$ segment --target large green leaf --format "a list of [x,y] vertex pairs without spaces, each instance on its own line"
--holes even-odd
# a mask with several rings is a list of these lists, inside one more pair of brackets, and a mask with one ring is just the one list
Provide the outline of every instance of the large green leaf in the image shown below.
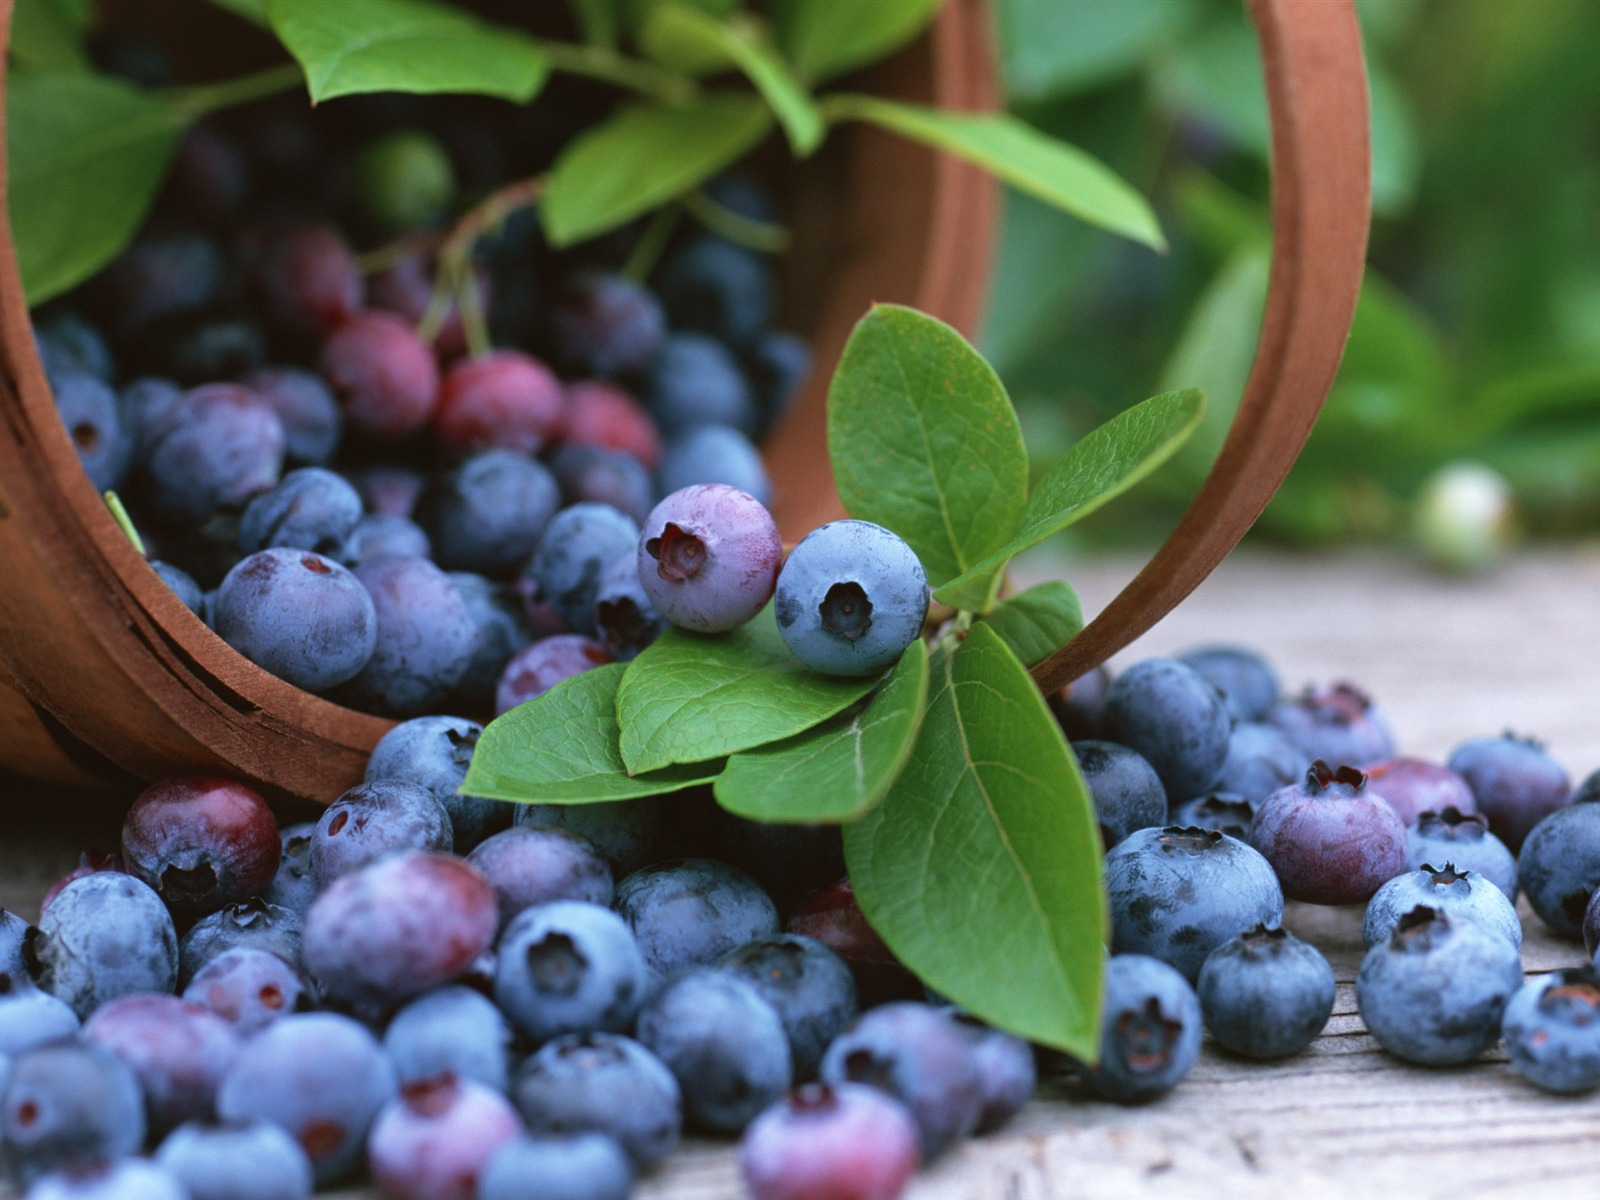
[[468,794],[509,801],[536,803],[582,803],[611,801],[667,793],[712,780],[722,765],[718,762],[671,767],[644,774],[629,776],[619,751],[616,694],[626,666],[610,663],[562,681],[544,695],[516,707],[489,723],[476,746],[462,790]]
[[1074,589],[1063,581],[1047,581],[1002,601],[979,621],[1001,637],[1025,666],[1032,668],[1081,631],[1083,620],[1080,601]]
[[846,94],[827,97],[822,108],[829,120],[855,119],[871,123],[974,163],[1008,183],[1086,221],[1152,247],[1163,250],[1167,246],[1152,208],[1135,189],[1099,160],[1076,147],[1043,134],[1019,119],[1006,114],[953,112],[900,103],[863,95]]
[[713,176],[759,143],[771,127],[772,117],[766,106],[753,95],[715,95],[682,107],[639,105],[624,109],[573,139],[553,165],[541,215],[550,240],[557,246],[566,246],[606,231],[679,196]]
[[1056,721],[1020,662],[995,632],[979,622],[954,652],[935,654],[928,707],[911,760],[881,804],[862,821],[844,828],[846,860],[857,899],[869,921],[898,957],[929,986],[978,1016],[1023,1037],[1092,1059],[1097,1053],[1101,974],[1107,923],[1101,871],[1101,844],[1089,794]]
[[13,10],[8,54],[14,67],[29,71],[60,72],[88,71],[90,66],[83,44],[86,13],[64,0],[22,0]]
[[733,755],[715,785],[715,798],[723,808],[747,819],[795,823],[843,822],[858,819],[879,802],[906,763],[922,718],[928,690],[927,651],[921,640],[913,641],[870,702],[786,741]]
[[536,41],[519,30],[488,24],[455,7],[417,0],[268,0],[268,14],[274,31],[304,70],[313,103],[347,94],[393,91],[417,93],[477,93],[525,103],[540,91],[549,70]]
[[1139,482],[1173,453],[1201,420],[1205,402],[1197,389],[1187,389],[1154,396],[1110,419],[1073,445],[1039,481],[1014,532],[1004,546],[936,591],[937,599],[962,609],[985,607],[992,574],[1005,561],[1071,525]]
[[780,42],[788,58],[802,77],[815,83],[879,59],[917,35],[932,18],[942,0],[796,0],[777,0],[774,7]]
[[1005,544],[1024,505],[1028,461],[1016,418],[1000,379],[954,329],[931,317],[901,306],[877,305],[857,324],[835,371],[828,397],[828,440],[831,463],[842,501],[851,516],[889,527],[913,547],[934,585],[964,572]]
[[659,63],[694,75],[736,65],[757,88],[782,126],[796,155],[808,155],[821,143],[825,130],[823,120],[809,94],[795,79],[788,66],[766,39],[763,25],[746,15],[722,20],[683,0],[669,0],[655,5],[640,35],[643,48]]
[[69,289],[110,261],[131,240],[153,200],[187,120],[176,98],[148,93],[119,80],[91,73],[17,75],[10,80],[7,104],[10,220],[28,303],[37,304]]
[[618,689],[616,710],[621,730],[621,757],[634,774],[680,763],[692,763],[717,758],[799,734],[847,708],[874,687],[876,679],[847,679],[823,675],[804,667],[786,648],[778,631],[771,604],[755,618],[727,634],[708,636],[670,628],[629,664]]
[[1007,95],[1013,102],[1035,103],[1103,84],[1143,64],[1162,47],[1180,38],[1204,8],[1195,0],[1071,0],[998,0],[995,7]]

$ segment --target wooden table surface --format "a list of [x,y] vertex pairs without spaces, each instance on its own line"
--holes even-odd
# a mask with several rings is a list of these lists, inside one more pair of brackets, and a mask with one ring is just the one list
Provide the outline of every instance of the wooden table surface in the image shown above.
[[[908,1200],[1043,1200],[1098,1197],[1357,1198],[1446,1193],[1505,1196],[1593,1194],[1600,1139],[1600,1097],[1549,1097],[1519,1080],[1498,1049],[1466,1068],[1426,1069],[1403,1065],[1381,1051],[1359,1022],[1351,982],[1360,960],[1360,911],[1290,904],[1285,925],[1324,949],[1340,982],[1334,1015],[1320,1039],[1304,1053],[1274,1064],[1246,1063],[1207,1045],[1197,1066],[1174,1092],[1148,1107],[1124,1108],[1085,1099],[1067,1079],[1052,1079],[1011,1127],[958,1148],[913,1184]],[[1432,575],[1402,557],[1367,553],[1309,556],[1254,551],[1235,555],[1183,606],[1112,665],[1216,641],[1248,642],[1270,655],[1288,688],[1346,678],[1363,686],[1389,713],[1403,752],[1439,759],[1465,738],[1511,730],[1541,737],[1577,780],[1600,765],[1600,546],[1525,552],[1489,578],[1461,581]],[[0,845],[0,903],[32,917],[44,885],[72,864],[80,846],[114,840],[119,808],[0,780],[9,825]],[[743,1194],[728,1145],[693,1141],[636,1191],[641,1200],[726,1200]],[[1139,566],[1131,557],[1082,562],[1064,571],[1094,612]],[[1550,937],[1524,907],[1524,968],[1533,973],[1584,961],[1583,946]],[[1037,579],[1055,568],[1035,561],[1026,573]]]

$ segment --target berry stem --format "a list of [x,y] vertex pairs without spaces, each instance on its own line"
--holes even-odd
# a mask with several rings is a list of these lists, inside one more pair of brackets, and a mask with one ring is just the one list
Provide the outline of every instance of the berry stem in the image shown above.
[[248,75],[218,83],[184,89],[179,95],[178,106],[190,119],[197,118],[218,109],[244,103],[279,93],[304,83],[305,75],[297,63],[290,62]]
[[722,204],[702,190],[697,189],[686,194],[683,199],[685,209],[708,230],[736,243],[765,254],[780,254],[788,249],[791,241],[789,232],[781,226],[748,217]]
[[661,259],[674,232],[681,214],[681,208],[674,204],[657,210],[630,254],[622,269],[622,274],[632,280],[642,283],[647,280]]

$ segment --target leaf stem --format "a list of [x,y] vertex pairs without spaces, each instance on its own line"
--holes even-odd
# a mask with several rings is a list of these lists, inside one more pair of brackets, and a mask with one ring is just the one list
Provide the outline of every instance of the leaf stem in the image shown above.
[[609,83],[674,106],[690,103],[696,96],[696,86],[687,78],[629,57],[608,46],[547,42],[541,44],[541,50],[553,70]]
[[116,522],[126,535],[136,550],[142,555],[148,555],[147,549],[138,531],[119,496],[114,490],[108,490],[103,493],[103,498]]
[[661,259],[676,227],[682,210],[678,204],[668,204],[656,212],[633,249],[622,269],[622,274],[628,278],[641,283],[647,280]]
[[788,251],[791,241],[789,231],[778,225],[749,217],[720,203],[703,190],[697,189],[683,196],[684,206],[689,213],[710,231],[729,240],[765,254],[780,254]]
[[290,62],[223,82],[184,89],[180,92],[177,103],[180,111],[192,119],[219,109],[267,97],[303,84],[305,77],[299,64]]

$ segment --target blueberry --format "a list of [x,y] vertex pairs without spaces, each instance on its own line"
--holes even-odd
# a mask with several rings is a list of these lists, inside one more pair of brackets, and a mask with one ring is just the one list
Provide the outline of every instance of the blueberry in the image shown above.
[[606,908],[580,901],[565,900],[522,910],[502,932],[498,945],[493,989],[495,1001],[520,1030],[539,1043],[574,1032],[621,1032],[630,1028],[646,993],[647,970],[638,946],[623,920]]
[[430,558],[432,554],[432,543],[425,531],[408,516],[393,513],[373,512],[360,518],[334,557],[347,566],[353,568],[367,561],[386,556]]
[[221,1083],[217,1097],[218,1115],[226,1120],[261,1118],[283,1127],[309,1156],[319,1188],[349,1178],[360,1166],[367,1130],[379,1110],[398,1091],[394,1069],[372,1034],[351,1018],[331,1013],[310,1013],[284,1017],[247,1041]]
[[673,975],[641,1010],[638,1020],[638,1040],[665,1063],[679,1082],[686,1117],[714,1133],[736,1133],[789,1088],[792,1077],[790,1052],[782,1023],[770,1005],[746,981],[716,969],[697,968]]
[[1080,1064],[1077,1071],[1093,1094],[1121,1104],[1137,1104],[1152,1101],[1174,1088],[1197,1060],[1203,1036],[1200,1003],[1190,983],[1172,966],[1144,955],[1118,954],[1109,958],[1105,967],[1098,1062],[1092,1067]]
[[978,1070],[982,1100],[976,1132],[983,1133],[1000,1128],[1023,1109],[1032,1096],[1037,1080],[1037,1069],[1032,1046],[1022,1039],[990,1026],[968,1013],[952,1009],[949,1014],[966,1041]]
[[325,555],[335,554],[349,537],[362,515],[362,500],[354,487],[343,476],[320,467],[303,467],[286,473],[274,487],[250,500],[240,519],[240,549],[247,554],[275,546],[309,550]]
[[1226,758],[1233,719],[1218,689],[1192,668],[1176,660],[1157,658],[1134,663],[1113,680],[1106,696],[1105,715],[1108,737],[1139,752],[1152,764],[1166,789],[1169,801],[1182,802],[1212,786]]
[[640,582],[635,551],[631,548],[601,572],[596,590],[593,623],[598,638],[618,661],[630,660],[659,636],[666,624],[655,608]]
[[1275,671],[1263,656],[1248,647],[1233,645],[1211,645],[1194,649],[1179,656],[1179,660],[1197,671],[1220,691],[1236,721],[1242,723],[1262,721],[1280,697],[1281,685]]
[[146,337],[127,349],[133,368],[166,376],[191,386],[216,380],[242,378],[261,368],[266,358],[267,338],[258,320],[252,314],[227,308],[214,311],[176,314],[153,323]]
[[567,505],[586,503],[600,504],[619,511],[637,524],[646,518],[656,499],[656,486],[648,469],[633,455],[596,446],[575,443],[566,445],[549,458],[549,466],[559,485],[563,501]]
[[184,394],[184,389],[172,379],[146,376],[135,379],[121,387],[117,394],[119,420],[132,448],[141,455],[145,452],[150,432],[159,426],[164,412],[175,401]]
[[26,1194],[26,1200],[193,1200],[180,1181],[169,1170],[143,1159],[126,1158],[96,1161],[83,1167],[57,1171],[39,1178]]
[[[506,664],[515,653],[530,643],[532,635],[523,613],[521,600],[514,586],[468,572],[449,572],[449,579],[464,600],[476,628],[471,657],[466,670],[446,704],[454,710],[481,713],[492,712],[497,684]],[[484,810],[486,816],[508,806],[497,805]],[[465,819],[458,823],[458,832],[476,821]],[[488,801],[475,801],[480,805],[489,805]]]
[[664,340],[652,364],[646,403],[663,432],[668,436],[697,425],[715,424],[730,426],[747,435],[753,433],[759,420],[753,396],[736,359],[722,342],[700,333],[673,333]]
[[162,561],[152,559],[149,564],[162,581],[190,611],[203,618],[204,596],[203,591],[193,577],[178,567]]
[[627,1153],[636,1172],[650,1172],[663,1161],[679,1141],[682,1120],[680,1087],[668,1067],[640,1043],[620,1035],[597,1032],[565,1035],[548,1042],[518,1068],[512,1095],[532,1134],[601,1133],[616,1141]]
[[1419,906],[1431,907],[1459,923],[1473,922],[1510,940],[1514,946],[1521,947],[1523,934],[1520,920],[1513,905],[1498,888],[1468,871],[1457,871],[1451,862],[1440,869],[1427,864],[1401,874],[1386,882],[1369,901],[1363,921],[1363,945],[1369,948],[1388,938],[1398,926],[1401,916]]
[[308,550],[273,548],[249,555],[230,570],[217,591],[212,625],[220,637],[253,662],[297,687],[321,693],[364,672],[373,658],[381,626],[371,594],[358,576],[330,558]]
[[670,255],[656,282],[658,292],[673,327],[707,334],[735,346],[751,343],[770,321],[775,301],[772,271],[760,253],[713,234],[702,232]]
[[508,803],[463,794],[459,791],[483,728],[479,724],[464,718],[445,716],[425,716],[398,723],[375,744],[365,772],[365,783],[396,779],[426,788],[441,804],[450,818],[454,852],[465,855],[490,835],[508,827],[517,807]]
[[1541,920],[1558,934],[1571,938],[1581,937],[1583,916],[1591,897],[1600,886],[1600,800],[1589,800],[1557,810],[1542,818],[1526,836],[1517,859],[1518,885]]
[[379,463],[347,473],[347,476],[360,494],[367,512],[372,515],[412,516],[417,501],[427,482],[427,477],[423,471],[403,464]]
[[256,371],[245,378],[244,384],[276,412],[284,429],[286,461],[307,466],[327,466],[341,443],[342,421],[336,400],[326,381],[313,372],[292,367],[268,367]]
[[1319,949],[1277,926],[1260,924],[1223,943],[1207,956],[1197,980],[1197,993],[1205,1024],[1219,1043],[1232,1052],[1254,1059],[1271,1059],[1289,1056],[1310,1045],[1326,1025],[1335,1001],[1335,975]]
[[1259,805],[1251,829],[1251,841],[1273,866],[1288,898],[1323,904],[1349,904],[1368,901],[1382,884],[1405,870],[1406,828],[1392,808],[1367,791],[1363,774],[1345,765],[1336,771],[1317,759],[1301,785],[1293,785],[1275,792]]
[[808,898],[788,917],[786,931],[813,938],[834,950],[849,966],[856,981],[859,1002],[862,1009],[891,1000],[922,999],[926,995],[923,986],[899,961],[868,922],[855,898],[849,879],[843,878]]
[[470,1080],[503,1093],[508,1091],[512,1033],[506,1019],[490,1000],[470,987],[457,984],[436,988],[412,999],[395,1014],[384,1032],[384,1046],[396,1068],[401,1086],[449,1077]]
[[782,557],[781,541],[771,515],[754,497],[727,486],[714,484],[684,488],[665,497],[648,516],[638,541],[637,556],[640,581],[658,612],[669,622],[701,633],[728,631],[753,617],[772,596]]
[[481,1171],[476,1200],[523,1200],[536,1194],[542,1200],[626,1200],[632,1190],[633,1177],[627,1157],[616,1143],[603,1135],[590,1133],[564,1137],[518,1137],[504,1144]]
[[773,488],[758,447],[745,433],[728,425],[702,424],[679,430],[663,447],[657,478],[659,490],[665,495],[699,484],[721,484],[748,493],[764,504],[771,501]]
[[451,854],[413,851],[384,858],[339,877],[322,890],[306,914],[303,950],[306,967],[331,997],[357,1005],[383,1006],[396,1003],[463,975],[492,944],[498,920],[494,891],[478,870]]
[[303,913],[316,893],[316,881],[311,871],[310,856],[311,839],[316,827],[315,822],[304,822],[281,828],[280,833],[281,853],[278,870],[262,896],[270,904]]
[[614,889],[610,866],[587,840],[569,831],[546,827],[519,826],[496,833],[473,850],[466,860],[489,881],[498,904],[501,928],[524,908],[557,900],[577,900],[599,905],[610,905]]
[[319,361],[321,371],[339,397],[344,420],[349,430],[392,440],[418,431],[429,423],[437,404],[440,376],[432,349],[423,343],[412,326],[401,317],[378,311],[363,311],[346,318],[323,344]]
[[810,668],[832,675],[863,676],[882,671],[896,662],[909,644],[920,636],[930,597],[926,576],[913,550],[895,534],[868,521],[846,520],[827,523],[810,532],[789,554],[777,578],[775,609],[779,631],[790,651]]
[[277,413],[253,392],[236,384],[216,383],[189,390],[165,406],[143,434],[143,468],[146,479],[145,498],[157,515],[180,522],[198,522],[217,509],[240,506],[278,481],[285,456],[286,435]]
[[921,1156],[918,1128],[903,1104],[876,1088],[844,1081],[835,1085],[813,1084],[801,1087],[760,1114],[745,1131],[739,1153],[741,1175],[753,1200],[826,1200],[833,1197],[889,1198],[901,1195],[916,1170]]
[[1421,812],[1415,826],[1408,830],[1407,866],[1415,869],[1426,862],[1443,861],[1454,863],[1459,869],[1472,871],[1497,887],[1515,904],[1518,892],[1516,858],[1504,844],[1488,830],[1488,819],[1479,813],[1463,813],[1451,806],[1439,813]]
[[[13,1058],[25,1051],[56,1040],[72,1036],[79,1028],[79,1017],[71,1007],[55,996],[35,986],[24,973],[0,972],[0,1057]],[[5,1073],[0,1069],[0,1086],[4,1083]]]
[[1465,1063],[1477,1058],[1498,1040],[1503,1011],[1523,979],[1518,949],[1508,940],[1474,922],[1455,921],[1425,905],[1402,916],[1393,935],[1368,949],[1356,978],[1356,994],[1359,1011],[1370,1032],[1384,1049],[1405,1061],[1434,1066]]
[[178,975],[178,944],[173,921],[156,892],[130,875],[107,871],[80,878],[67,885],[40,915],[39,932],[33,943],[40,984],[85,1017],[103,1002],[137,992],[173,992]]
[[1213,791],[1188,801],[1172,810],[1167,824],[1182,827],[1193,827],[1220,832],[1248,844],[1255,808],[1239,794],[1222,791]]
[[321,889],[334,879],[393,852],[410,849],[448,851],[454,842],[447,812],[430,791],[419,785],[394,778],[352,787],[323,812],[312,835],[309,858],[313,877]]
[[196,970],[181,994],[184,1001],[211,1011],[232,1024],[243,1036],[250,1037],[283,1016],[312,1008],[317,994],[309,979],[293,962],[278,953],[252,946],[235,946],[212,957]]
[[313,1169],[304,1151],[281,1127],[264,1120],[234,1122],[195,1121],[180,1126],[167,1136],[156,1152],[156,1160],[187,1189],[190,1200],[308,1200],[313,1190]]
[[133,452],[132,442],[122,427],[116,396],[106,382],[80,371],[52,375],[51,381],[58,413],[86,474],[98,490],[119,488]]
[[1227,755],[1212,787],[1219,791],[1236,793],[1254,805],[1273,792],[1302,778],[1310,762],[1286,732],[1276,726],[1263,723],[1241,722],[1235,725],[1229,736]]
[[594,380],[578,380],[568,385],[566,419],[562,437],[566,446],[587,446],[627,455],[647,469],[654,469],[661,460],[661,438],[652,418],[632,395],[613,384]]
[[280,863],[281,845],[275,819],[261,794],[243,783],[223,778],[179,776],[160,780],[142,791],[128,811],[122,827],[122,857],[128,872],[157,890],[173,910],[188,914],[206,913],[262,893],[270,884]]
[[357,313],[363,300],[361,272],[352,248],[339,232],[329,225],[304,224],[283,229],[262,250],[258,283],[265,309],[272,321],[298,337],[311,337],[332,331]]
[[179,986],[186,986],[207,963],[230,950],[247,947],[275,954],[295,965],[300,965],[304,918],[299,911],[271,904],[256,896],[249,900],[226,906],[196,922],[181,939],[179,949]]
[[916,1002],[900,1001],[869,1009],[831,1043],[821,1063],[820,1076],[826,1084],[864,1083],[880,1089],[904,1104],[918,1126],[923,1162],[930,1162],[976,1129],[984,1107],[984,1086],[969,1041],[949,1011]]
[[1509,731],[1500,737],[1475,739],[1458,746],[1449,757],[1447,765],[1465,778],[1477,801],[1477,808],[1489,819],[1490,829],[1514,852],[1518,852],[1532,828],[1543,818],[1571,802],[1571,785],[1565,769],[1535,739],[1517,737]]
[[[791,912],[798,903],[837,881],[845,872],[843,842],[838,824],[803,824],[746,820],[720,810],[714,838],[725,861],[749,873],[774,901],[781,913]],[[671,808],[675,815],[686,810],[684,805],[674,803]],[[691,819],[685,832],[697,828]]]
[[15,1054],[0,1097],[0,1149],[13,1175],[25,1185],[48,1171],[92,1164],[136,1152],[143,1142],[146,1130],[144,1107],[138,1082],[132,1070],[106,1048],[64,1039]]
[[477,628],[464,600],[441,569],[423,558],[381,557],[360,563],[353,572],[371,595],[378,622],[374,650],[365,667],[345,685],[342,695],[358,706],[396,717],[414,716],[442,700],[460,682],[470,662]]
[[1338,682],[1326,688],[1308,687],[1296,697],[1280,700],[1267,715],[1266,720],[1287,732],[1308,759],[1321,759],[1337,765],[1375,762],[1392,757],[1395,752],[1394,737],[1386,715],[1367,695],[1350,683]]
[[1283,893],[1270,863],[1248,844],[1213,830],[1172,826],[1139,830],[1113,848],[1105,858],[1105,880],[1111,908],[1112,944],[1114,952],[1148,955],[1176,967],[1190,983],[1196,979],[1207,954],[1217,946],[1258,923],[1279,924],[1283,914]]
[[41,316],[34,324],[36,348],[47,375],[53,378],[70,373],[84,374],[109,384],[115,377],[115,366],[110,349],[104,337],[94,325],[80,314],[69,309],[58,309],[47,316]]
[[1475,799],[1465,779],[1451,769],[1416,758],[1401,756],[1366,765],[1362,769],[1368,778],[1369,787],[1393,808],[1409,828],[1416,825],[1419,815],[1425,812],[1440,812],[1451,806],[1461,813],[1476,812]]
[[23,979],[28,976],[27,947],[34,935],[35,927],[20,915],[0,907],[0,974],[9,975],[16,979]]
[[514,820],[516,826],[549,826],[565,830],[586,839],[612,867],[613,878],[620,878],[647,863],[661,825],[661,801],[654,796],[635,799],[585,804],[537,804],[517,805]]
[[745,354],[745,365],[756,395],[760,416],[759,431],[763,436],[780,421],[795,399],[812,366],[812,354],[809,344],[800,336],[786,331],[768,330],[760,335]]
[[795,1080],[813,1079],[828,1044],[856,1017],[858,1005],[854,980],[847,965],[837,953],[813,939],[794,934],[777,934],[736,947],[721,963],[723,968],[745,980],[770,1004],[781,1020],[791,1051]]
[[124,995],[99,1007],[82,1026],[81,1039],[108,1050],[126,1063],[138,1079],[146,1106],[147,1126],[151,1134],[159,1137],[185,1121],[211,1116],[220,1079],[236,1058],[243,1043],[240,1033],[222,1017],[171,995]]
[[594,632],[595,603],[602,572],[614,561],[636,550],[640,536],[637,522],[607,504],[582,503],[561,510],[549,522],[527,567],[526,575],[538,584],[541,593],[573,631],[588,635]]
[[430,132],[414,128],[397,128],[384,133],[363,145],[355,164],[356,196],[365,216],[388,236],[410,233],[418,227],[438,224],[448,213],[457,193],[454,167],[442,142]]
[[686,967],[715,963],[742,944],[778,933],[778,915],[772,900],[748,874],[726,863],[706,858],[672,859],[644,867],[619,881],[613,905],[633,932],[646,965],[664,975]]
[[1048,704],[1069,741],[1104,740],[1106,736],[1105,698],[1113,678],[1109,669],[1101,665],[1047,697]]
[[1546,975],[1528,979],[1508,1000],[1500,1029],[1511,1064],[1525,1078],[1543,1090],[1560,1094],[1576,1094],[1600,1088],[1600,976],[1591,964],[1575,968],[1558,969]]
[[605,377],[630,374],[645,368],[657,355],[666,334],[666,318],[656,297],[641,285],[619,274],[587,273],[568,278],[551,299],[548,315],[553,344],[560,360],[572,373]]
[[560,495],[556,480],[547,467],[522,453],[505,449],[487,449],[474,454],[455,469],[431,480],[418,498],[414,518],[428,534],[436,560],[443,568],[496,576],[505,575],[533,553],[559,507]]
[[1115,743],[1089,739],[1073,743],[1071,747],[1093,802],[1104,846],[1109,849],[1137,830],[1165,824],[1168,807],[1165,789],[1160,778],[1149,762],[1136,751]]
[[543,695],[557,684],[576,675],[613,661],[611,653],[599,642],[580,634],[556,634],[535,641],[522,648],[507,661],[496,686],[495,707],[497,716]]
[[103,329],[115,339],[124,340],[143,332],[142,327],[167,316],[204,308],[215,299],[224,281],[225,263],[215,242],[196,232],[173,231],[141,236],[94,279],[91,287]]
[[478,1176],[494,1153],[521,1133],[521,1122],[503,1094],[473,1081],[445,1077],[402,1086],[399,1097],[387,1103],[374,1120],[368,1139],[368,1156],[373,1176],[384,1196],[397,1200],[476,1200]]

